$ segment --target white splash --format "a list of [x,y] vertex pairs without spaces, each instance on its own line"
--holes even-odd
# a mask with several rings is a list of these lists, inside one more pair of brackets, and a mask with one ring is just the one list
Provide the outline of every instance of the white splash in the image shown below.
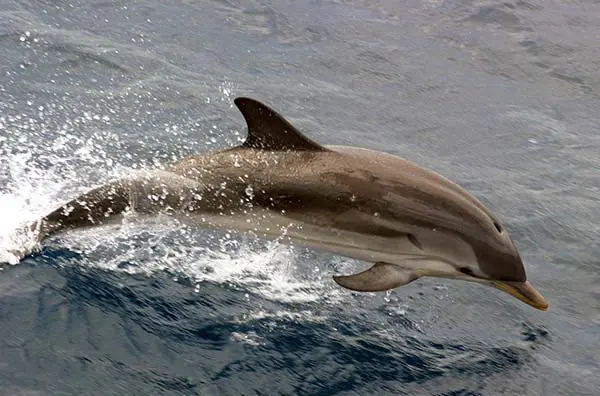
[[[200,291],[204,282],[234,285],[272,300],[290,302],[316,302],[324,298],[336,300],[340,293],[328,276],[322,277],[321,268],[311,263],[307,269],[299,270],[297,249],[284,244],[277,240],[260,242],[231,233],[221,233],[186,227],[167,217],[145,218],[132,214],[125,217],[123,224],[69,232],[60,236],[57,242],[60,246],[82,254],[82,258],[77,260],[77,264],[119,272],[152,274],[158,271],[168,271],[188,277],[193,282],[196,291]],[[29,226],[70,197],[89,189],[82,179],[81,186],[74,188],[75,181],[63,178],[65,170],[58,174],[52,169],[42,170],[32,162],[30,153],[5,156],[6,173],[11,176],[6,190],[0,193],[0,206],[3,211],[3,220],[0,224],[0,262],[16,264],[26,255],[38,249],[38,230]]]
[[[17,226],[16,228],[12,228],[9,223],[9,227],[2,226],[0,229],[0,263],[7,263],[13,265],[17,264],[27,255],[33,252],[39,248],[38,238],[39,232],[37,227],[30,227],[26,225]],[[0,205],[2,205],[2,199],[0,199]]]
[[[6,186],[8,191],[0,193],[0,208],[2,208],[2,220],[0,224],[0,263],[16,264],[26,255],[32,252],[38,247],[37,238],[39,233],[37,229],[29,226],[47,209],[48,198],[57,193],[60,188],[57,184],[50,182],[42,182],[45,176],[41,170],[30,165],[31,153],[19,153],[12,155],[6,156],[2,165],[7,168],[2,171],[11,177]],[[17,179],[21,182],[16,183]]]
[[82,230],[66,234],[60,241],[62,247],[82,253],[85,265],[112,271],[150,275],[163,271],[174,273],[174,277],[184,276],[193,282],[195,292],[201,292],[203,285],[207,282],[232,286],[274,301],[305,303],[327,300],[336,301],[341,295],[341,291],[328,276],[323,277],[319,266],[298,265],[301,260],[295,247],[283,244],[279,240],[263,241],[234,234],[181,225],[175,220],[166,216],[148,218],[130,214],[121,225]]
[[[163,271],[188,278],[199,293],[206,282],[238,287],[248,292],[248,298],[257,295],[271,300],[302,303],[336,299],[344,295],[318,263],[302,263],[297,249],[276,241],[258,241],[231,233],[216,232],[182,226],[173,220],[165,217],[146,219],[131,215],[126,217],[122,224],[64,233],[48,243],[82,254],[76,259],[58,258],[58,265],[81,265],[113,271],[148,274]],[[51,127],[44,121],[61,107],[47,104],[51,112],[29,118],[19,116],[1,117],[0,142],[0,206],[2,213],[0,224],[0,263],[17,264],[23,257],[39,248],[37,231],[31,224],[69,199],[128,171],[119,161],[119,151],[125,146],[109,128],[111,118],[108,114],[73,111],[74,116],[62,125]],[[218,88],[219,92],[214,99],[232,104],[233,93],[237,88],[229,82],[223,82]],[[122,152],[123,163],[131,163],[131,154]],[[253,191],[250,185],[246,192],[251,199]],[[39,106],[32,102],[31,107]]]

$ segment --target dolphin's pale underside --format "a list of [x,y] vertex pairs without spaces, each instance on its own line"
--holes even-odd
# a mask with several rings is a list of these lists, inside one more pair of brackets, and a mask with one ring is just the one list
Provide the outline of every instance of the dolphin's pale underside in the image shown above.
[[461,279],[497,287],[539,309],[547,309],[547,302],[528,282],[519,254],[503,225],[483,204],[459,186],[437,174],[396,156],[359,148],[320,145],[306,137],[275,111],[252,99],[238,98],[234,100],[248,124],[248,138],[241,146],[223,151],[188,157],[164,170],[141,171],[93,190],[67,203],[34,224],[42,240],[65,229],[105,224],[129,209],[148,214],[167,213],[183,221],[211,227],[251,232],[260,237],[276,238],[282,235],[300,244],[375,263],[370,269],[358,274],[333,277],[340,286],[359,291],[383,291],[403,285],[423,276],[431,276]]

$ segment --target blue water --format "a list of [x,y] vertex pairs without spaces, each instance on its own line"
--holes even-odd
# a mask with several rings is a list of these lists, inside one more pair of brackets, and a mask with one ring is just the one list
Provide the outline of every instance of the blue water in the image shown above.
[[453,395],[600,395],[600,79],[600,3],[593,1],[290,1],[0,1],[0,254],[21,242],[10,236],[19,224],[32,220],[85,190],[139,167],[158,167],[193,153],[229,147],[244,137],[245,127],[231,100],[236,96],[252,96],[273,106],[317,142],[363,146],[398,154],[442,173],[470,190],[504,220],[525,260],[529,279],[551,303],[548,312],[539,312],[498,291],[458,281],[424,279],[390,293],[358,294],[337,287],[330,276],[362,268],[366,264],[325,253],[205,229],[181,229],[167,219],[127,218],[123,225],[64,234],[47,242],[40,251],[0,271],[0,394],[5,395]]

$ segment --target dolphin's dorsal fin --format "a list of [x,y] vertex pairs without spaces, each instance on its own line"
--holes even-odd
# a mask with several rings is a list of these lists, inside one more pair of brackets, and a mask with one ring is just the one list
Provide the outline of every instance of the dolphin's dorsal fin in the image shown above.
[[409,283],[415,280],[419,277],[413,270],[404,269],[395,265],[383,262],[377,262],[369,269],[353,275],[343,276],[334,276],[334,281],[344,288],[356,291],[369,292],[386,291]]
[[265,105],[255,100],[243,97],[239,97],[234,100],[234,102],[241,112],[247,123],[248,129],[248,135],[246,140],[243,144],[244,147],[258,149],[277,151],[288,151],[292,150],[303,151],[326,151],[324,147],[306,137],[279,114]]

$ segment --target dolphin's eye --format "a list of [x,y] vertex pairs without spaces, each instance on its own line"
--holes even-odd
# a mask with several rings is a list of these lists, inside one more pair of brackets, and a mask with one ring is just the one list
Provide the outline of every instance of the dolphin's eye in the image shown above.
[[493,223],[496,229],[499,233],[502,233],[503,231],[503,229],[501,225],[496,221],[493,222]]
[[467,267],[460,267],[459,266],[458,271],[466,275],[470,276],[474,276],[474,274],[471,268]]

